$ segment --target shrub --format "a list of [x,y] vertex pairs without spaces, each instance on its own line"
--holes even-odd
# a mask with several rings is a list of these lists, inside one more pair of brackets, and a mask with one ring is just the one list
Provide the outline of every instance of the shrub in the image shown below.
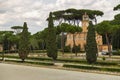
[[105,61],[107,59],[104,57],[102,57],[103,61]]
[[99,68],[97,67],[90,66],[78,65],[68,64],[64,64],[63,67],[75,68],[82,69],[95,70],[99,70]]
[[[87,61],[85,60],[71,59],[66,59],[58,58],[57,61],[64,62],[76,63],[81,64],[87,64]],[[115,65],[113,66],[118,66],[119,62],[110,62],[106,61],[102,62],[103,61],[98,61],[95,63],[93,64],[95,65],[108,66],[112,66]],[[35,57],[29,57],[26,59],[32,60],[45,61],[54,61],[50,58],[46,58],[42,57],[37,58]],[[13,56],[5,55],[5,57],[10,58],[15,58],[19,59],[19,57],[17,56]]]
[[73,53],[78,52],[76,53],[80,52],[80,45],[78,46],[74,46],[72,49],[72,50]]
[[[28,61],[23,62],[26,63],[38,65],[47,65],[51,66],[55,64],[51,62],[36,62]],[[21,63],[21,61],[15,60],[6,60],[4,61],[10,62],[14,62]]]
[[29,52],[33,53],[47,53],[47,51],[45,50],[33,50]]
[[119,50],[115,52],[112,52],[113,55],[120,55],[120,50]]
[[64,64],[63,67],[74,68],[82,69],[93,70],[105,71],[116,72],[120,72],[120,68],[113,68],[101,67],[94,66],[84,65],[74,65],[68,64]]
[[65,46],[64,48],[64,52],[70,52],[71,51],[71,47],[69,46]]

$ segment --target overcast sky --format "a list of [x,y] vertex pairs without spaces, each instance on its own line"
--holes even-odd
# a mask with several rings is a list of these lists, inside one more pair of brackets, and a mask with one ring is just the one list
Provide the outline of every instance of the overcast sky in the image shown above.
[[11,26],[15,26],[19,25],[22,26],[24,21],[28,23],[29,31],[33,33],[37,33],[35,32],[40,31],[47,27],[47,24],[46,19],[48,16],[49,12],[71,8],[82,9],[89,9],[100,10],[104,12],[104,16],[103,17],[99,17],[98,20],[100,23],[103,20],[111,20],[115,17],[113,16],[118,13],[117,11],[115,12],[113,11],[113,7],[119,4],[120,4],[120,0],[0,0],[0,30],[9,30]]

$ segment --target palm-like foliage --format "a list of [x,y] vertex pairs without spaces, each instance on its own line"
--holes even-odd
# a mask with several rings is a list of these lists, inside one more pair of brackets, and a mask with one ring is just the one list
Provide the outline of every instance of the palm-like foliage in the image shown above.
[[120,10],[120,4],[115,7],[114,8],[113,10]]
[[[78,26],[79,22],[80,21],[82,20],[82,16],[86,13],[88,14],[90,19],[93,20],[95,20],[96,24],[97,22],[96,16],[97,17],[98,16],[102,16],[103,14],[103,12],[102,11],[94,10],[83,9],[79,10],[75,9],[71,8],[73,9],[69,9],[57,11],[53,12],[54,18],[56,20],[64,19],[65,23],[67,20],[69,24],[71,20],[72,22],[75,26],[75,22]],[[61,22],[60,21],[60,23],[61,23]]]

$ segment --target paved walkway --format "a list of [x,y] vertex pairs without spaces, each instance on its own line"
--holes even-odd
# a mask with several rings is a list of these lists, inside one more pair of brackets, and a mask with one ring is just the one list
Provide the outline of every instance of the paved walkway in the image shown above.
[[35,67],[26,66],[18,65],[6,64],[0,63],[0,80],[120,80],[120,76],[108,75],[103,74],[87,73],[83,72],[69,71],[64,70],[52,69],[47,68]]

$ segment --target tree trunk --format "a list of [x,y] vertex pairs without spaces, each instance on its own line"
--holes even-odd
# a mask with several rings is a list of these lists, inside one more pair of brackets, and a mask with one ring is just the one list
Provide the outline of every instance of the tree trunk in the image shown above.
[[2,61],[4,61],[4,51],[2,54]]
[[95,24],[97,24],[97,20],[95,16],[94,15],[95,20]]
[[45,51],[45,40],[43,40],[42,45],[43,52],[43,56],[45,56],[44,49]]
[[25,59],[22,59],[22,62],[25,62]]
[[64,56],[64,32],[62,32],[61,41],[61,47],[62,53]]
[[110,41],[109,43],[107,32],[105,35],[107,44],[108,46],[109,57],[111,57],[111,48]]
[[77,20],[77,26],[79,26],[79,22],[81,21]]
[[64,19],[60,19],[59,21],[59,25],[61,25],[61,24],[63,20]]
[[75,20],[74,18],[73,23],[75,26]]
[[[94,17],[95,21],[95,25],[97,25],[97,20],[95,15]],[[97,58],[99,56],[98,52],[97,54]],[[95,32],[95,34],[96,34],[96,33]]]
[[77,56],[76,48],[75,39],[75,34],[73,34],[73,47],[75,51],[75,55]]

